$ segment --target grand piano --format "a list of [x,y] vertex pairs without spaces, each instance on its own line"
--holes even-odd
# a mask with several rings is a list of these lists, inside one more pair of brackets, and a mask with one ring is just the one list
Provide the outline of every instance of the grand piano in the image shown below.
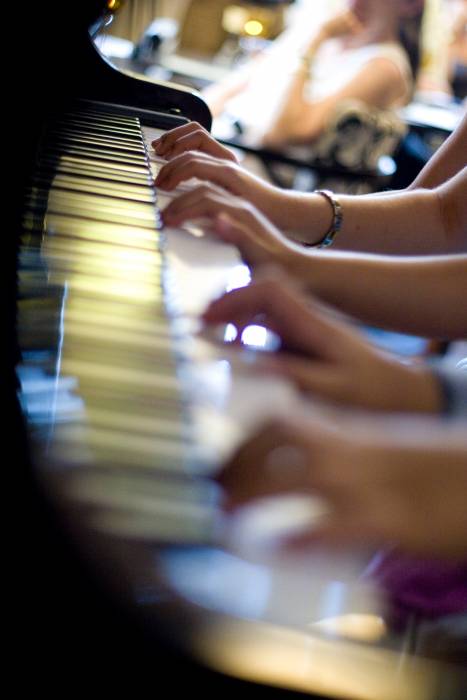
[[[217,344],[196,337],[196,315],[209,298],[224,288],[245,282],[248,273],[234,251],[204,239],[198,230],[162,232],[158,213],[165,194],[154,191],[153,175],[159,166],[146,141],[160,132],[193,119],[210,129],[210,112],[198,95],[176,86],[156,83],[116,70],[100,56],[90,37],[116,1],[11,7],[9,21],[18,34],[11,60],[21,69],[9,70],[3,96],[9,98],[10,123],[4,134],[6,209],[3,264],[5,331],[2,399],[6,418],[3,466],[15,479],[3,492],[14,505],[8,539],[14,542],[12,607],[14,622],[9,641],[21,674],[49,694],[150,689],[154,693],[197,694],[243,693],[251,697],[316,697],[409,700],[464,697],[456,665],[427,661],[412,653],[413,627],[390,635],[384,617],[384,605],[373,588],[359,584],[363,559],[317,556],[304,561],[270,558],[261,547],[250,549],[240,523],[234,539],[226,537],[219,519],[219,494],[212,478],[227,442],[237,440],[242,428],[231,396],[250,392],[250,412],[240,409],[243,420],[255,420],[255,401],[293,401],[287,387],[256,385],[247,367],[231,367],[228,355],[217,355]],[[251,527],[261,530],[261,516]]]

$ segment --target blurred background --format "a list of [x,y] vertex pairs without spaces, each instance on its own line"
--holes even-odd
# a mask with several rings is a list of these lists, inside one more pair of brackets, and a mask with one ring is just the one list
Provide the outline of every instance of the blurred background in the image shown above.
[[[282,149],[273,157],[247,142],[236,126],[214,119],[213,134],[229,145],[239,147],[242,164],[279,185],[307,191],[322,187],[355,194],[407,187],[424,164],[455,127],[464,111],[467,92],[466,64],[467,60],[466,29],[467,3],[463,0],[426,0],[421,32],[420,64],[412,99],[405,105],[378,123],[377,133],[370,134],[373,143],[365,155],[354,152],[357,141],[354,121],[349,124],[347,136],[342,132],[344,154],[340,160],[321,153],[306,148]],[[286,30],[299,41],[305,30],[310,35],[323,21],[348,5],[345,0],[256,0],[231,2],[227,0],[128,0],[94,39],[99,49],[117,67],[143,75],[150,80],[167,81],[200,91],[224,80],[260,53],[274,45],[274,40]]]
[[[326,17],[347,4],[342,0],[259,0],[247,2],[230,2],[226,0],[127,0],[108,27],[99,36],[98,43],[105,54],[118,64],[148,75],[172,80],[199,88],[222,75],[237,63],[273,40],[289,25],[304,18],[312,31],[313,21],[317,25]],[[423,55],[417,97],[439,102],[464,99],[467,93],[466,73],[461,70],[462,58],[466,59],[465,36],[465,2],[461,0],[427,0],[423,31]]]

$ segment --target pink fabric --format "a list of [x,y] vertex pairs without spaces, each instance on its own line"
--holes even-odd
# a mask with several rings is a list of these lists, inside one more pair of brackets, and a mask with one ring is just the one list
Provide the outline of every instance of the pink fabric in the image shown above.
[[429,619],[433,619],[452,614],[467,612],[467,561],[452,563],[444,561],[413,558],[394,550],[381,553],[375,557],[365,575],[377,582],[387,595],[396,618],[402,621],[408,616],[413,614]]

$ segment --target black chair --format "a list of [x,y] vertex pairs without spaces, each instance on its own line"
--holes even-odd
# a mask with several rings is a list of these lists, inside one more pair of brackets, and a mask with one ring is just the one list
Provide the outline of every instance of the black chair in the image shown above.
[[390,186],[397,167],[394,157],[407,133],[407,127],[395,113],[370,108],[362,103],[351,100],[341,105],[322,137],[312,145],[290,146],[280,149],[258,148],[249,144],[243,135],[241,124],[236,124],[236,133],[230,138],[219,138],[221,142],[258,158],[272,182],[281,187],[290,187],[307,191],[318,188],[326,188],[351,194],[361,194],[380,191]]

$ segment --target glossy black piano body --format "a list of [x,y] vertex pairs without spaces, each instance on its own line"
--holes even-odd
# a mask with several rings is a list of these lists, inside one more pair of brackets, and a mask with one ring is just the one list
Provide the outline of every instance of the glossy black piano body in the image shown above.
[[[100,559],[98,543],[76,542],[36,474],[24,420],[17,401],[17,381],[15,369],[20,359],[16,334],[16,309],[18,289],[17,259],[22,231],[24,197],[34,172],[36,155],[51,115],[59,115],[76,97],[113,104],[115,113],[141,113],[164,129],[194,118],[210,128],[210,115],[203,101],[190,92],[133,78],[114,70],[97,52],[89,37],[89,28],[105,14],[107,3],[86,1],[77,3],[35,3],[10,5],[5,31],[15,33],[12,56],[5,56],[3,97],[8,100],[10,116],[8,132],[4,131],[3,165],[7,178],[3,226],[5,235],[2,268],[2,324],[4,330],[1,393],[4,422],[3,462],[14,479],[3,493],[14,503],[9,539],[15,551],[8,569],[12,582],[13,623],[9,640],[13,652],[15,673],[27,676],[35,689],[54,697],[76,692],[112,694],[129,687],[133,696],[149,684],[156,695],[211,687],[213,676],[182,654],[174,642],[174,629],[162,619],[148,629],[143,618],[128,605],[129,583],[122,572],[121,580],[109,582],[97,561],[106,561],[105,551]],[[225,689],[225,681],[219,676],[218,691]],[[19,688],[23,681],[18,674],[14,679]]]
[[[10,181],[4,209],[5,239],[2,264],[4,355],[1,399],[5,420],[3,455],[14,482],[4,492],[14,505],[9,535],[15,551],[9,569],[13,582],[13,623],[9,642],[15,650],[15,672],[27,676],[35,687],[53,697],[74,692],[99,693],[131,692],[132,696],[145,690],[159,696],[202,693],[208,698],[235,691],[258,697],[285,696],[289,693],[237,680],[203,667],[192,659],[183,644],[191,628],[189,617],[170,600],[146,600],[143,606],[134,607],[134,572],[147,564],[136,549],[123,544],[119,553],[103,539],[87,537],[69,515],[65,518],[37,473],[34,452],[17,395],[18,385],[16,370],[21,358],[17,335],[17,303],[20,292],[18,258],[23,233],[25,197],[36,175],[36,159],[51,122],[82,99],[110,105],[114,114],[140,116],[145,122],[165,129],[193,119],[210,128],[211,116],[204,102],[190,91],[142,80],[115,70],[97,53],[88,32],[107,13],[110,3],[85,1],[77,3],[38,3],[10,6],[8,21],[16,36],[15,48],[5,74],[4,93],[11,107],[8,131],[4,132],[3,167]],[[115,560],[126,564],[115,574]]]

